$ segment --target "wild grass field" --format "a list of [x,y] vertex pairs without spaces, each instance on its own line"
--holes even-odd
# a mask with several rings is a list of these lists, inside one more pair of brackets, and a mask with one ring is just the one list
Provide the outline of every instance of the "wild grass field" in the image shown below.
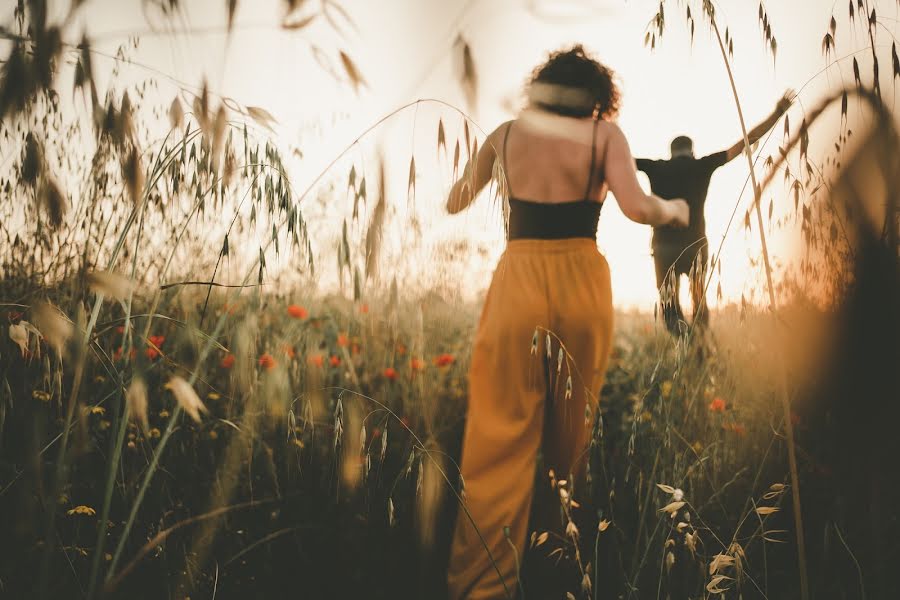
[[[54,21],[44,1],[17,2],[11,22],[0,25],[4,59],[0,81],[0,320],[0,598],[441,598],[454,518],[466,518],[458,461],[466,416],[467,370],[481,303],[438,264],[416,280],[409,264],[429,259],[397,241],[385,166],[411,163],[406,195],[416,193],[415,157],[380,152],[374,166],[337,161],[304,189],[293,181],[266,110],[218,96],[203,84],[187,103],[184,93],[158,104],[158,81],[98,90],[90,38],[71,43],[68,26],[80,3]],[[520,598],[891,598],[899,588],[894,571],[899,557],[898,380],[897,123],[881,88],[886,51],[871,38],[872,79],[853,61],[855,82],[806,107],[803,125],[785,123],[783,146],[750,177],[755,200],[744,215],[747,232],[761,237],[765,279],[754,300],[719,304],[707,334],[673,338],[652,311],[617,310],[613,353],[597,413],[584,416],[591,433],[585,481],[538,469],[521,477],[535,480],[536,498],[529,544],[520,549]],[[792,201],[782,223],[798,237],[797,268],[772,272],[764,240],[773,225],[771,202],[765,227],[763,193],[782,178]],[[553,333],[536,328],[531,358],[555,386],[580,385],[559,375],[569,357]],[[726,65],[732,40],[720,27],[712,2],[687,2],[687,27],[707,26],[719,40]],[[897,29],[862,0],[849,4],[859,39]],[[480,130],[466,117],[452,163],[455,174],[476,150]],[[664,10],[684,12],[682,3],[665,2],[652,9],[647,42],[654,47],[665,30]],[[341,49],[333,63],[354,88],[366,77]],[[759,26],[774,59],[778,47],[762,3]],[[287,27],[302,29],[304,2],[289,2]],[[810,132],[827,140],[821,157],[810,157]],[[834,57],[834,20],[823,41],[826,62]],[[453,146],[440,119],[434,146]],[[817,121],[823,113],[840,119],[835,131]],[[848,123],[856,111],[864,116],[855,134]],[[893,76],[900,75],[895,47],[890,46]],[[464,88],[476,86],[472,71],[463,71]],[[158,5],[177,16],[178,1]],[[343,10],[329,0],[322,11]]]
[[[116,569],[123,594],[157,596],[213,592],[280,598],[302,572],[297,591],[323,597],[417,597],[421,585],[438,585],[441,545],[460,485],[455,473],[465,413],[467,352],[474,321],[469,317],[447,317],[456,307],[433,305],[423,308],[422,330],[393,324],[404,308],[334,299],[301,306],[280,298],[262,298],[239,305],[212,309],[233,319],[218,336],[225,342],[200,360],[201,333],[187,325],[188,314],[160,312],[149,336],[129,335],[114,314],[99,320],[93,345],[105,360],[89,361],[82,375],[86,400],[68,420],[62,394],[72,379],[32,334],[24,356],[8,341],[11,358],[5,376],[11,391],[31,401],[6,412],[6,425],[30,422],[32,428],[10,427],[3,436],[12,463],[26,465],[34,456],[52,466],[62,430],[69,430],[66,482],[57,492],[56,558],[57,585],[76,593],[98,557],[102,569]],[[596,580],[643,589],[671,579],[673,586],[704,583],[706,557],[725,556],[721,571],[740,576],[746,562],[775,561],[753,586],[790,579],[789,520],[781,514],[786,486],[783,442],[770,429],[778,420],[768,364],[750,381],[717,358],[696,362],[656,327],[651,315],[620,315],[616,346],[591,449],[588,488],[573,490],[575,532],[566,538],[539,533],[524,564],[533,562],[537,589],[549,578],[582,586],[583,573],[604,573]],[[4,563],[6,585],[16,584],[15,573],[37,566],[45,548],[32,524],[41,520],[28,490],[45,467],[11,474],[4,492],[9,530],[25,545],[17,557]],[[755,363],[745,346],[755,326],[740,324],[736,313],[723,328],[717,355]],[[574,538],[584,547],[582,555],[576,560]],[[110,460],[118,466],[110,483]],[[136,329],[147,318],[133,317]]]

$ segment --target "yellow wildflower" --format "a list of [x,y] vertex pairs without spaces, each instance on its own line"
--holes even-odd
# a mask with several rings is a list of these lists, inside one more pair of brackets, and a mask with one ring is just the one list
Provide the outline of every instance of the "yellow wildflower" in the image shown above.
[[72,515],[81,514],[91,516],[95,515],[96,513],[95,509],[85,505],[79,505],[67,511],[67,515]]
[[665,399],[669,397],[671,393],[673,385],[672,381],[665,381],[660,385],[661,396]]

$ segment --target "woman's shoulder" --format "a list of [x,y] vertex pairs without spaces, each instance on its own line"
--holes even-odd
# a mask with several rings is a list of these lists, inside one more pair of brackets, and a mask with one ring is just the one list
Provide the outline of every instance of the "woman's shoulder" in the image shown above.
[[510,119],[500,124],[486,136],[485,141],[482,145],[482,148],[487,151],[495,151],[501,148],[507,133],[512,124],[517,120],[515,119]]
[[492,132],[488,134],[488,137],[492,139],[496,139],[504,137],[507,133],[509,129],[518,119],[514,118],[505,121],[498,125]]
[[611,137],[625,137],[624,133],[617,123],[613,121],[600,120],[598,124],[598,129],[601,133],[605,133]]

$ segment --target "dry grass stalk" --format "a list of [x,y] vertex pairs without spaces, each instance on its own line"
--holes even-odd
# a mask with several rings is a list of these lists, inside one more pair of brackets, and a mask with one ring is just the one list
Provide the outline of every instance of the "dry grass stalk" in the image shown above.
[[172,392],[179,406],[198,424],[201,420],[200,413],[208,414],[208,410],[202,402],[193,387],[185,380],[179,376],[174,376],[168,382],[165,387]]

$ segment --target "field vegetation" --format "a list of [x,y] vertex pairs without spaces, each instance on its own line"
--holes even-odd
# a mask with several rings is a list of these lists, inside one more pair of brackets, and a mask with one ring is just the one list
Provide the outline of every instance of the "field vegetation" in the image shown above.
[[[305,190],[293,182],[267,110],[215,95],[205,84],[161,104],[158,81],[97,89],[91,39],[69,42],[71,13],[53,21],[43,0],[19,1],[13,22],[0,26],[4,46],[0,92],[0,444],[0,598],[352,598],[438,598],[441,592],[452,525],[466,492],[456,467],[465,419],[468,355],[480,307],[444,276],[417,285],[388,267],[402,252],[388,223],[399,214],[387,186],[386,165],[410,163],[406,197],[416,195],[415,156],[382,153],[365,166],[340,160]],[[717,308],[709,335],[673,339],[655,314],[621,310],[599,414],[586,416],[592,431],[586,482],[565,481],[538,469],[534,533],[521,556],[521,598],[887,598],[897,587],[893,566],[900,560],[896,429],[898,304],[897,225],[898,139],[883,83],[900,75],[896,49],[874,42],[897,28],[863,0],[848,5],[858,37],[872,42],[851,60],[855,83],[807,108],[802,123],[785,121],[781,152],[757,162],[750,178],[755,200],[743,215],[746,230],[762,238],[761,266],[768,277],[756,300]],[[711,2],[665,2],[651,15],[646,44],[652,49],[671,22],[716,33],[726,65],[735,45]],[[453,173],[463,173],[482,136],[463,110],[449,107],[434,124],[435,142]],[[334,1],[287,3],[284,27],[302,29],[313,15],[345,28],[353,17]],[[774,277],[764,237],[775,228],[795,231],[801,248],[796,263]],[[551,331],[535,330],[535,367],[557,372],[567,353]],[[366,85],[365,73],[338,47],[328,63],[352,88]],[[477,61],[463,42],[462,86],[475,94]],[[781,184],[792,201],[775,224],[767,190]],[[822,35],[825,65],[836,65],[834,20]],[[774,61],[779,48],[762,3],[759,26]],[[823,156],[810,156],[810,135],[830,140]],[[179,1],[152,2],[177,18]],[[819,119],[841,110],[837,129]],[[315,220],[330,205],[341,218]],[[460,120],[459,141],[444,123]]]

